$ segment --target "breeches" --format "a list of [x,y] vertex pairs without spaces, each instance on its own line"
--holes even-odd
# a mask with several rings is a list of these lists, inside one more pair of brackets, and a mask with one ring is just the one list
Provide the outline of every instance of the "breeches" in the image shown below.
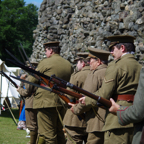
[[116,129],[108,131],[105,132],[104,139],[104,144],[130,144],[132,143],[133,133],[133,128],[124,128],[120,129]]
[[37,131],[37,110],[33,109],[25,109],[26,119],[26,127],[31,131]]
[[65,144],[65,139],[64,134],[62,128],[63,130],[63,127],[60,121],[58,114],[57,110],[58,110],[60,115],[61,115],[63,119],[64,112],[64,108],[62,107],[58,107],[56,111],[56,108],[55,107],[53,108],[48,108],[38,109],[38,113],[37,117],[38,121],[38,132],[39,136],[44,138],[45,142],[45,144]]
[[103,144],[104,142],[104,132],[90,132],[92,133],[88,133],[87,143],[85,144]]
[[[86,128],[75,127],[65,126],[66,131],[71,137],[76,144],[82,144],[84,140],[86,143],[87,137]],[[72,140],[68,137],[67,138],[67,143],[65,144],[73,144]]]

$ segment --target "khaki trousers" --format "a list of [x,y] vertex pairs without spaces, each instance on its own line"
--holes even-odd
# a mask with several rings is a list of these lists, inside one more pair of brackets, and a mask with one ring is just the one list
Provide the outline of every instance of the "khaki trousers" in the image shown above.
[[88,133],[87,143],[85,144],[103,144],[104,142],[104,132],[91,132],[93,133]]
[[130,144],[132,143],[133,133],[133,128],[124,128],[120,129],[116,129],[108,131],[105,132],[104,139],[104,144]]
[[67,135],[67,140],[66,144],[75,144],[72,142],[74,141],[75,143],[76,144],[83,144],[83,140],[84,141],[86,142],[87,138],[86,128],[75,127],[65,126],[65,128],[66,132],[70,135],[73,140],[73,141],[68,137]]
[[54,106],[54,108],[48,108],[38,109],[38,113],[37,117],[38,121],[38,132],[39,136],[44,138],[45,142],[45,144],[65,144],[65,139],[64,134],[62,128],[63,130],[63,127],[61,123],[59,118],[58,113],[57,111],[58,109],[59,112],[63,119],[64,112],[64,108],[62,107],[58,107],[57,110]]
[[26,127],[31,131],[37,131],[37,110],[33,109],[25,109],[26,119]]

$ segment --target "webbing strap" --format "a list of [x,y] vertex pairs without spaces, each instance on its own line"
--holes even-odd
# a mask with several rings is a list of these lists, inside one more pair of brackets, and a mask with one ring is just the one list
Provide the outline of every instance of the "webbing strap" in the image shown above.
[[99,113],[95,111],[94,107],[92,107],[93,110],[98,119],[104,123],[105,122],[102,117],[98,114]]

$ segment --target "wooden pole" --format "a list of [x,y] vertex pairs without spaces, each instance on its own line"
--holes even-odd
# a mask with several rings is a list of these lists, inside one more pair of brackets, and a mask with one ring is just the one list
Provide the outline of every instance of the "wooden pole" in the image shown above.
[[5,98],[5,100],[6,104],[11,114],[16,125],[17,125],[17,122],[9,106],[6,100]]

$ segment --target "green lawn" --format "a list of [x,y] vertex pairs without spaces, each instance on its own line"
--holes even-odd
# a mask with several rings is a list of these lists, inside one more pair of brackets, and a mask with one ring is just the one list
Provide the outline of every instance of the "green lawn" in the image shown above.
[[[27,144],[30,139],[25,137],[27,136],[25,135],[27,135],[25,130],[17,130],[17,127],[12,117],[10,112],[8,111],[10,110],[5,110],[7,111],[2,111],[1,115],[0,116],[0,144]],[[12,111],[18,123],[19,111],[18,109],[17,109],[12,109]]]

